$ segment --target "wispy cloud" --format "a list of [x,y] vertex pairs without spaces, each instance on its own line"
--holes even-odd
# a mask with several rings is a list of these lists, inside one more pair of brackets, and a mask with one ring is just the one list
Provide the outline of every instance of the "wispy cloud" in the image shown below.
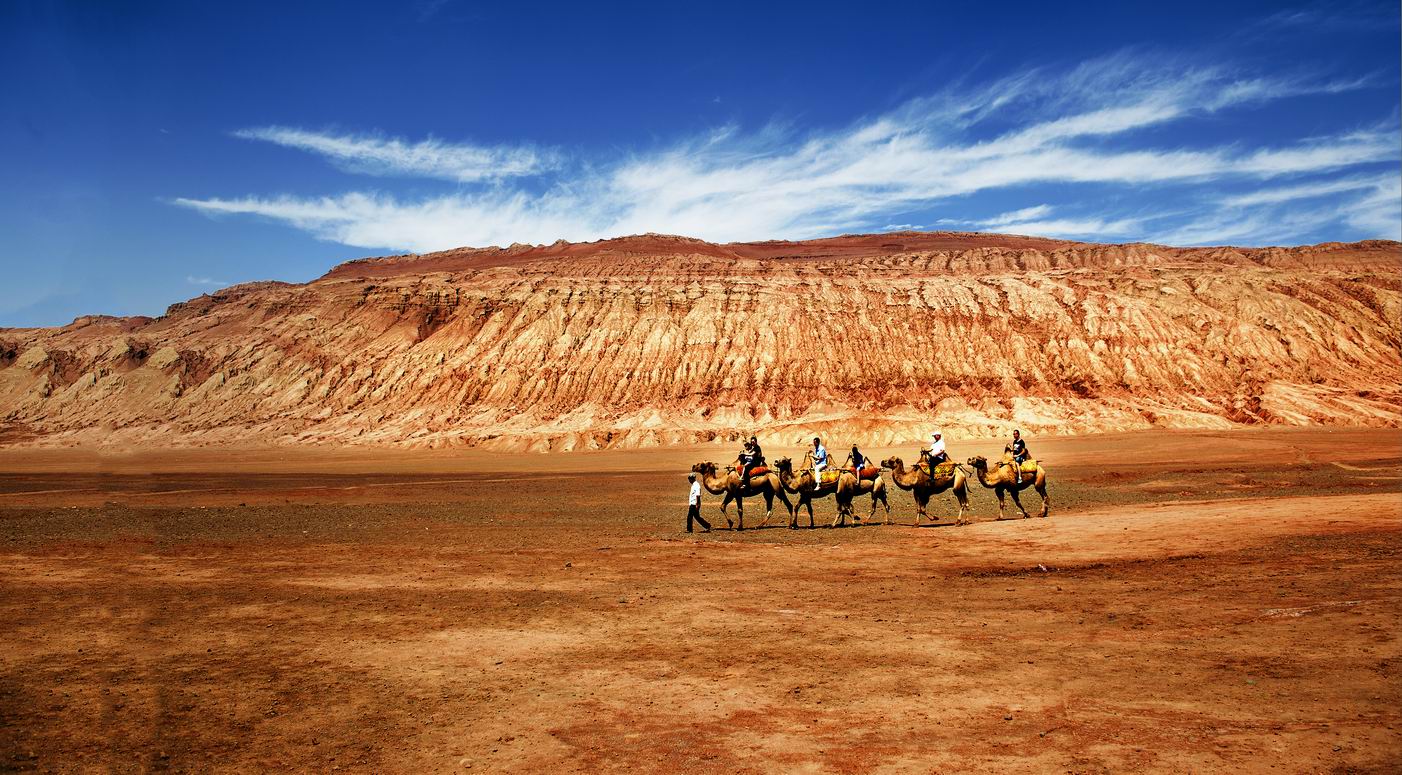
[[985,228],[994,229],[1006,226],[1010,224],[1025,222],[1041,218],[1052,213],[1054,209],[1051,205],[1042,204],[1001,214],[977,223]]
[[421,24],[429,21],[439,13],[451,0],[425,0],[418,5],[416,15],[417,19]]
[[199,277],[187,275],[186,280],[188,284],[202,286],[223,287],[227,287],[230,283],[208,277]]
[[1402,177],[1378,176],[1371,178],[1352,178],[1336,181],[1322,181],[1296,186],[1268,188],[1245,194],[1222,198],[1213,207],[1183,222],[1151,235],[1150,241],[1181,245],[1227,244],[1267,244],[1280,242],[1282,235],[1307,234],[1331,224],[1346,224],[1360,237],[1402,240]]
[[[984,192],[1044,184],[1091,184],[1128,191],[1149,187],[1239,184],[1348,172],[1402,157],[1395,115],[1388,124],[1260,147],[1242,147],[1241,143],[1200,147],[1161,147],[1142,141],[1146,131],[1164,124],[1302,94],[1348,90],[1352,82],[1314,82],[1302,78],[1241,76],[1220,68],[1150,68],[1128,53],[1084,64],[1059,74],[1042,71],[1018,74],[975,89],[961,89],[913,100],[897,109],[838,130],[800,135],[772,126],[750,135],[728,126],[663,149],[610,160],[559,157],[523,148],[493,148],[314,133],[288,128],[245,130],[239,134],[319,153],[355,171],[440,178],[479,185],[411,201],[386,193],[359,191],[322,197],[262,196],[174,200],[210,214],[252,214],[286,222],[324,239],[362,247],[425,251],[458,246],[589,239],[650,231],[667,231],[717,240],[803,237],[874,228],[897,217]],[[1151,220],[1131,212],[1065,213],[1040,205],[968,223],[981,228],[1051,236],[1143,238]],[[1209,216],[1182,219],[1178,229],[1156,229],[1181,240],[1254,233],[1244,221],[1212,227]],[[1333,219],[1389,228],[1381,206],[1362,219],[1335,212]],[[517,185],[508,179],[545,173],[538,186]]]
[[1004,213],[985,219],[964,220],[958,219],[941,219],[940,224],[954,227],[1026,235],[1050,237],[1088,237],[1111,238],[1133,233],[1144,220],[1139,218],[1110,219],[1094,217],[1048,217],[1056,210],[1053,206],[1042,204]]
[[1397,180],[1396,176],[1383,175],[1381,176],[1352,177],[1329,181],[1318,181],[1292,186],[1261,189],[1253,192],[1224,197],[1220,200],[1221,204],[1233,207],[1248,207],[1256,205],[1271,204],[1328,196],[1342,192],[1395,187]]
[[348,171],[374,175],[434,178],[462,182],[474,182],[535,175],[555,168],[560,164],[557,154],[528,147],[494,147],[449,143],[432,138],[416,142],[370,135],[332,134],[288,127],[272,126],[237,130],[233,134],[240,138],[264,141],[325,156]]

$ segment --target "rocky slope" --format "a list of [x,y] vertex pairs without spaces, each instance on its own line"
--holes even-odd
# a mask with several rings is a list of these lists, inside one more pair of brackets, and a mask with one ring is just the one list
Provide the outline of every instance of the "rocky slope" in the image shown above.
[[1267,424],[1396,426],[1402,423],[1402,244],[1381,242],[1258,249],[1101,245],[993,235],[906,232],[811,241],[719,245],[652,234],[593,243],[457,251],[350,261],[307,285],[254,282],[174,305],[161,318],[83,318],[54,329],[0,329],[0,442],[39,444],[349,443],[442,446],[473,444],[508,450],[551,451],[723,441],[754,431],[776,443],[794,443],[819,431],[838,443],[888,444],[913,440],[939,424],[955,437],[1004,433],[1016,424],[1034,434]]

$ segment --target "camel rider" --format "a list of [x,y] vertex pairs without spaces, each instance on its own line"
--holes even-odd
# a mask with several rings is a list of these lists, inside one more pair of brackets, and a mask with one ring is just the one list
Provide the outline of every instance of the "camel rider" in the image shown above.
[[862,469],[864,468],[867,461],[856,445],[854,445],[847,459],[844,464],[845,467],[850,464],[855,474],[860,478]]
[[749,473],[756,465],[758,456],[755,446],[752,441],[747,441],[738,457],[739,470],[742,486],[748,486],[749,480]]
[[1016,482],[1020,484],[1022,470],[1022,463],[1030,458],[1026,443],[1021,439],[1020,430],[1015,429],[1013,432],[1013,441],[1009,446],[1009,450],[1013,456],[1013,460],[1016,477]]
[[760,445],[757,440],[757,437],[752,435],[749,440],[749,444],[753,448],[754,462],[755,466],[763,466],[767,464]]
[[933,475],[934,467],[941,463],[948,462],[949,460],[942,434],[938,429],[931,433],[931,442],[928,456],[931,468],[931,475]]
[[811,455],[813,462],[814,489],[819,489],[821,485],[821,474],[826,469],[828,461],[828,453],[825,447],[823,446],[819,437],[813,438],[813,449]]

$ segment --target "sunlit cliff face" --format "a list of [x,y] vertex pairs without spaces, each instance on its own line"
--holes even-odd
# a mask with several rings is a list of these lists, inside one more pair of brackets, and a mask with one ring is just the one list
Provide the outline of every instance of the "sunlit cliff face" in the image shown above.
[[0,329],[0,440],[48,443],[336,443],[423,446],[477,445],[520,452],[623,448],[738,440],[755,432],[801,444],[815,433],[869,446],[916,440],[935,424],[953,438],[1006,434],[1014,426],[1036,434],[1273,423],[1395,426],[1402,422],[1402,246],[1388,241],[1282,249],[1178,249],[1144,245],[1106,246],[988,235],[898,233],[807,242],[722,245],[654,235],[586,244],[461,251],[352,262],[309,284],[251,283],[175,305],[160,319],[86,318],[60,329]]

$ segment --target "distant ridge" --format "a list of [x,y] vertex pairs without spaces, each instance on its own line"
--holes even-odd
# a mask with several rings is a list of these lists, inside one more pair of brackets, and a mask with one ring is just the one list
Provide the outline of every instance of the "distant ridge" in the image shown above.
[[1402,418],[1402,244],[1383,241],[1261,248],[1089,244],[1021,236],[946,232],[896,232],[812,240],[716,244],[685,237],[649,234],[592,242],[463,249],[347,261],[311,283],[249,282],[175,304],[160,318],[87,316],[60,328],[0,329],[0,443],[49,445],[358,444],[434,447],[472,445],[512,451],[555,451],[723,442],[751,433],[792,443],[819,431],[844,443],[885,444],[914,440],[939,424],[954,438],[1002,434],[1016,425],[1038,434],[1273,424],[1399,426]]

